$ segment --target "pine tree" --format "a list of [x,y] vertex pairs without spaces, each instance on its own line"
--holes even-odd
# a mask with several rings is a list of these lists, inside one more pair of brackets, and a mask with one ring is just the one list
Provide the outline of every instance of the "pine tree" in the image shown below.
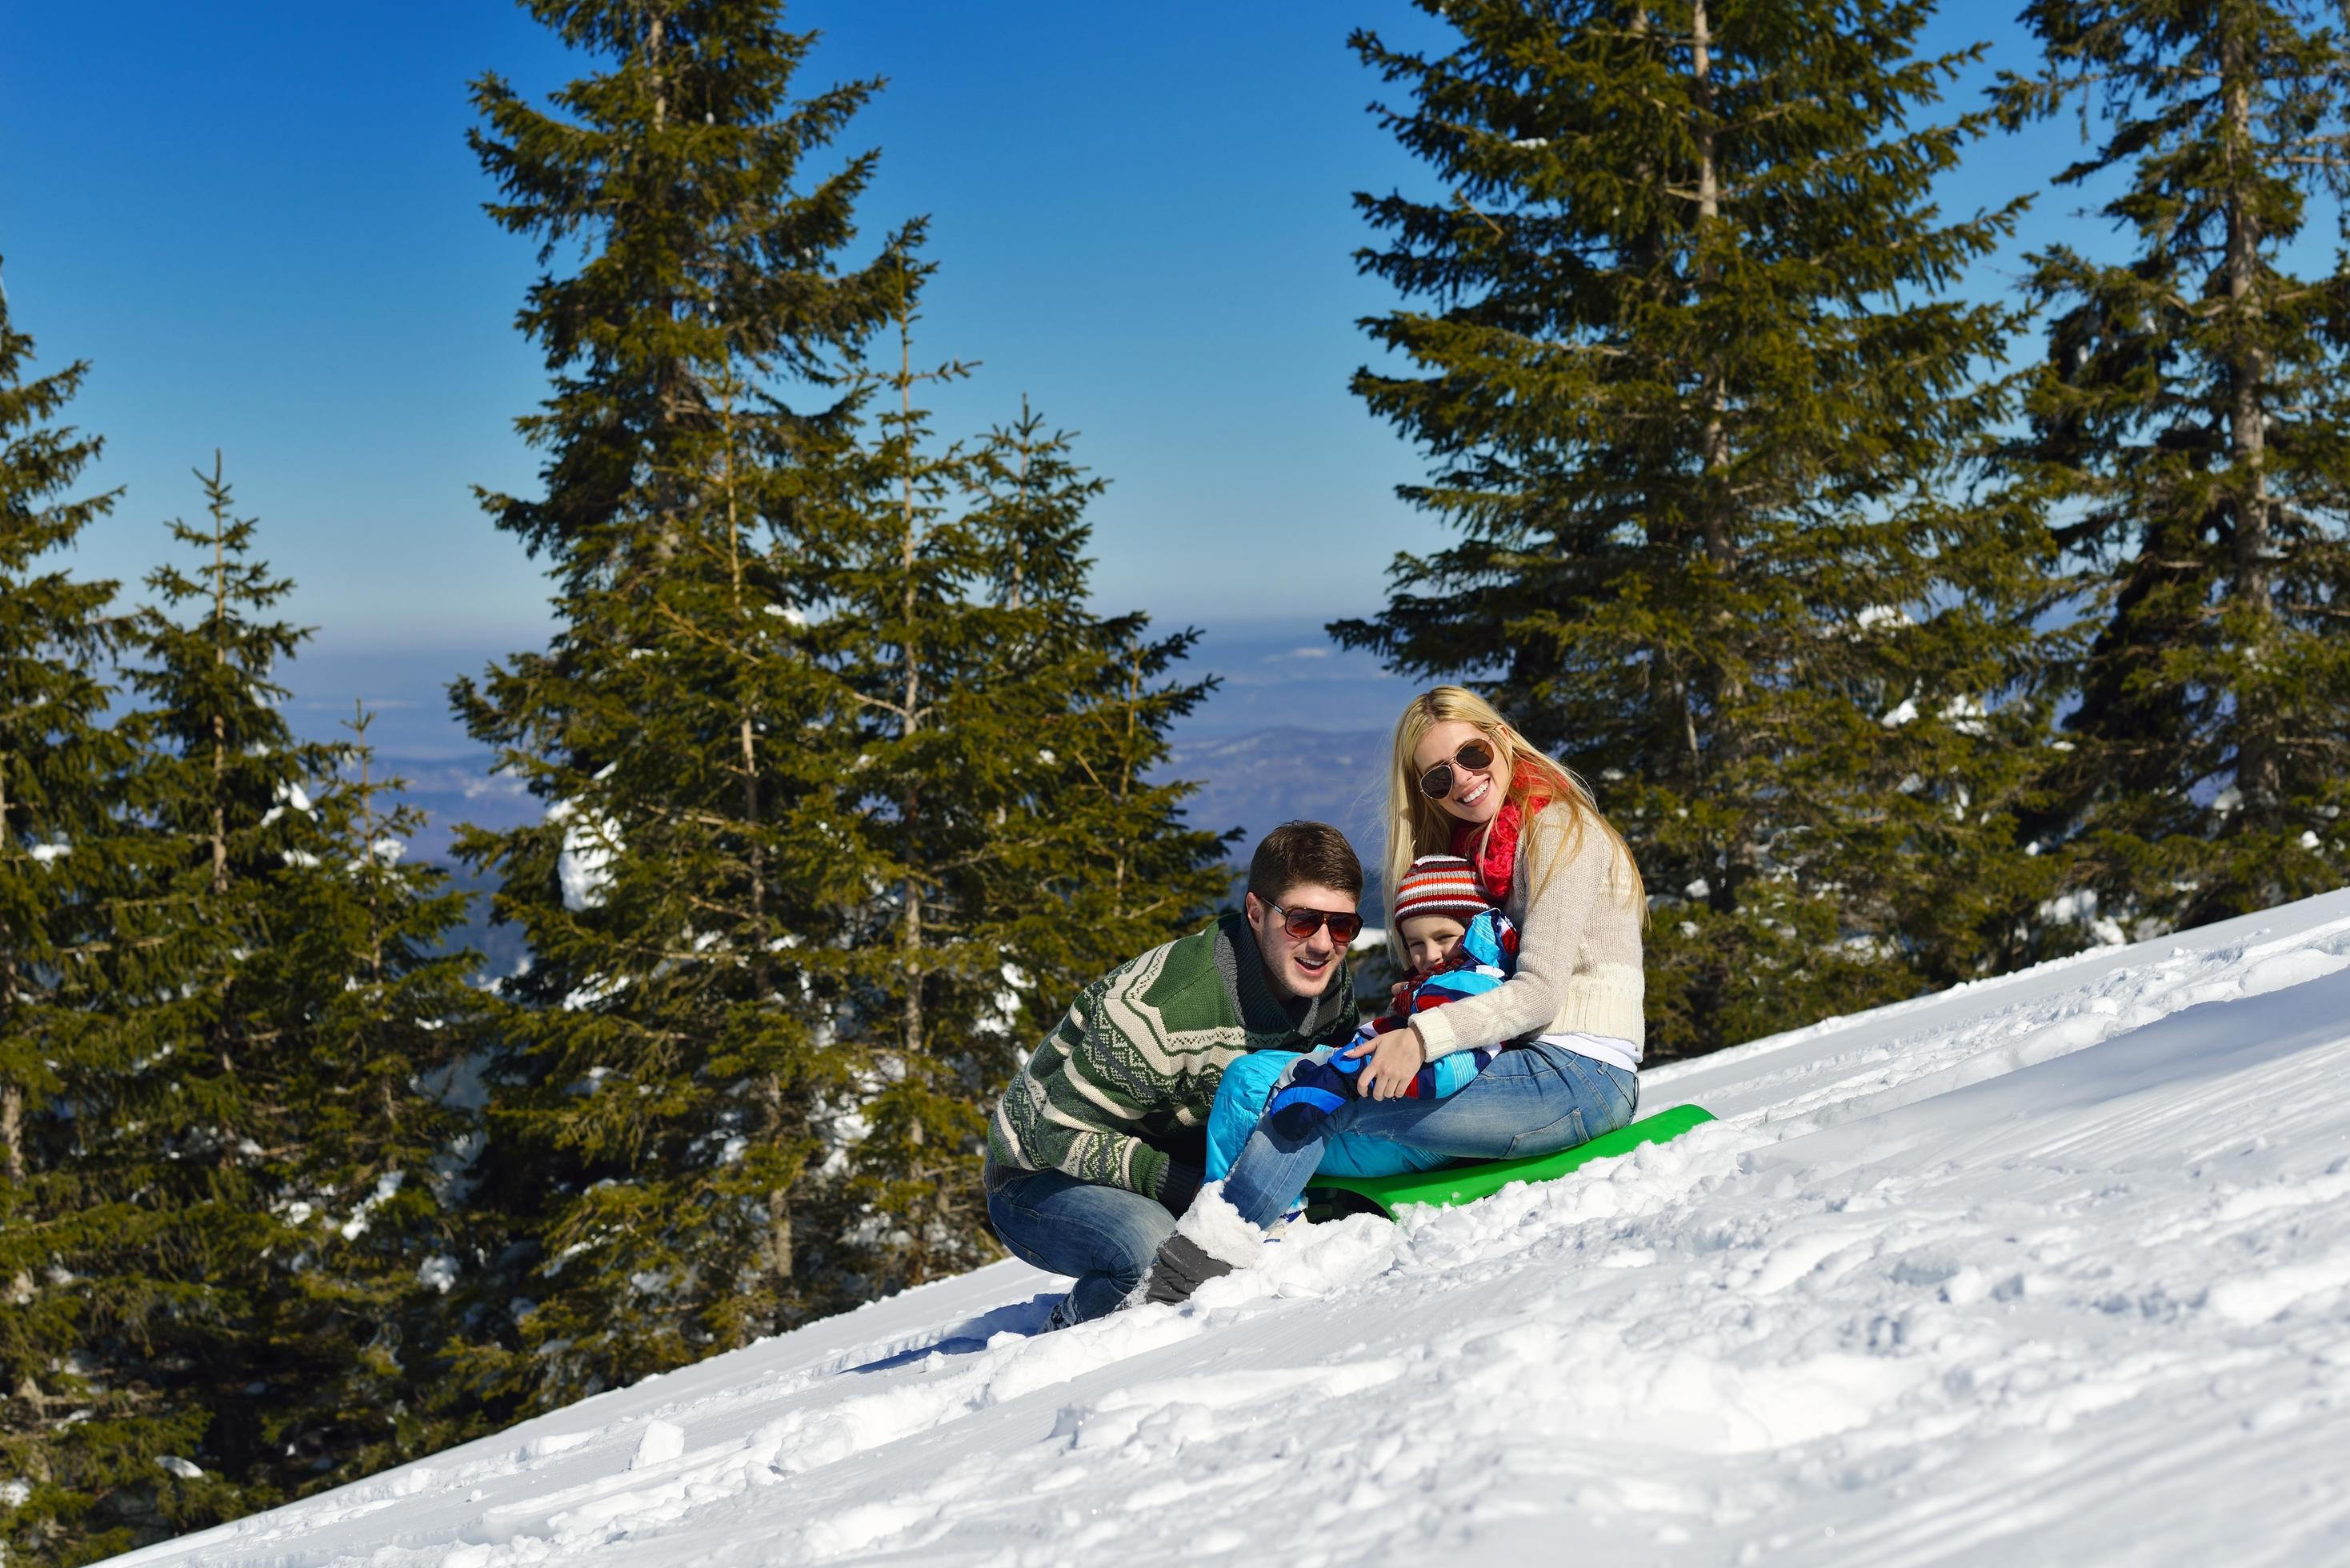
[[1031,410],[973,450],[934,443],[916,389],[965,374],[960,363],[916,369],[914,301],[933,267],[901,246],[895,364],[866,373],[857,407],[870,421],[828,449],[812,474],[801,549],[825,565],[822,614],[811,638],[842,684],[841,709],[859,716],[836,775],[854,843],[843,852],[873,894],[858,902],[840,960],[847,1004],[842,1018],[865,1044],[875,1082],[854,1159],[857,1194],[879,1229],[876,1266],[890,1287],[971,1266],[993,1255],[976,1176],[987,1108],[1066,999],[1091,979],[1191,926],[1222,892],[1221,840],[1180,821],[1185,788],[1149,778],[1166,753],[1165,730],[1210,690],[1165,679],[1194,635],[1150,640],[1144,617],[1097,618],[1088,610],[1086,507],[1101,490]]
[[1004,760],[980,748],[959,704],[982,695],[957,675],[992,634],[961,602],[963,587],[979,571],[977,538],[950,509],[970,483],[970,459],[960,447],[933,450],[914,389],[966,376],[961,362],[919,371],[912,363],[913,298],[935,265],[914,258],[920,226],[893,242],[897,365],[858,384],[850,410],[880,403],[871,441],[851,424],[817,456],[797,547],[822,566],[821,621],[813,641],[840,681],[833,744],[847,743],[838,814],[851,836],[837,852],[871,894],[850,900],[849,923],[834,949],[843,1021],[867,1057],[855,1191],[890,1282],[912,1282],[983,1261],[990,1254],[963,1176],[969,1150],[981,1137],[985,1072],[969,1054],[971,1010],[946,1003],[949,990],[965,1002],[1003,990],[1003,953],[991,947],[985,919],[955,901],[952,873],[984,859],[993,836],[973,795],[1001,793]]
[[[123,629],[110,609],[117,584],[76,578],[57,558],[113,507],[114,493],[69,494],[103,442],[58,421],[88,372],[78,360],[44,377],[28,376],[34,341],[16,327],[0,293],[0,1466],[13,1484],[0,1498],[0,1554],[64,1560],[98,1555],[131,1543],[120,1523],[90,1511],[104,1493],[154,1478],[153,1455],[113,1423],[116,1411],[77,1352],[108,1309],[68,1267],[89,1252],[106,1218],[89,1210],[73,1168],[78,1129],[60,1074],[80,1019],[96,1005],[90,952],[104,938],[93,907],[111,871],[129,745],[106,720],[113,691],[101,679]],[[108,1420],[72,1419],[102,1407]]]
[[1107,486],[1074,461],[1072,434],[1054,430],[1024,402],[1018,421],[991,431],[970,470],[975,502],[971,519],[986,579],[966,591],[1005,610],[1008,629],[989,647],[1009,670],[991,686],[1012,689],[1032,705],[1037,770],[1023,779],[1029,815],[1054,829],[1020,855],[1003,854],[985,862],[1001,881],[984,900],[1012,912],[1011,943],[1045,1016],[1029,1015],[1035,1035],[1052,1026],[1059,1003],[1114,965],[1187,930],[1222,901],[1229,882],[1222,863],[1238,832],[1222,835],[1189,825],[1185,805],[1195,786],[1164,778],[1170,727],[1211,696],[1215,680],[1180,680],[1173,675],[1200,640],[1196,629],[1155,637],[1145,614],[1092,615],[1087,509]]
[[[770,392],[767,379],[785,374],[822,385],[837,350],[858,344],[887,311],[879,272],[839,273],[833,259],[855,236],[854,209],[879,156],[868,151],[804,192],[797,185],[803,162],[830,145],[881,84],[853,81],[794,102],[789,88],[816,37],[783,30],[781,0],[525,0],[531,14],[571,47],[609,59],[612,69],[577,80],[553,95],[556,114],[536,108],[494,73],[476,80],[473,101],[485,123],[467,139],[504,198],[485,209],[503,229],[540,240],[542,264],[569,244],[587,252],[577,272],[535,284],[516,326],[543,348],[556,389],[541,412],[516,421],[525,439],[548,453],[542,500],[484,494],[497,524],[553,558],[556,577],[570,591],[620,577],[678,547],[673,532],[704,477],[723,388],[732,379],[750,399]],[[795,421],[741,411],[762,442],[789,441]]]
[[[559,121],[484,78],[478,151],[508,198],[491,212],[511,229],[587,250],[577,275],[541,282],[521,323],[546,348],[556,394],[522,429],[547,452],[543,501],[485,497],[499,524],[550,555],[561,628],[553,646],[456,687],[459,711],[550,807],[532,828],[463,836],[459,853],[500,878],[495,911],[527,933],[532,965],[504,988],[523,1007],[496,1072],[480,1205],[511,1228],[485,1249],[517,1262],[470,1279],[472,1322],[451,1399],[538,1409],[837,1310],[899,1282],[988,1254],[973,1199],[981,1106],[1031,1030],[1013,932],[1036,929],[1038,895],[1114,858],[1169,888],[1087,899],[1125,935],[1162,929],[1192,905],[1200,840],[1173,824],[1175,792],[1149,782],[1167,722],[1199,692],[1161,679],[1183,640],[1144,641],[1139,619],[1096,623],[1082,612],[1082,529],[1059,500],[969,522],[972,458],[923,453],[906,399],[877,444],[860,428],[879,383],[858,368],[866,332],[918,295],[920,223],[907,224],[860,270],[840,268],[870,154],[803,192],[794,181],[873,90],[863,82],[793,105],[787,87],[811,40],[779,32],[775,5],[544,5],[536,13],[611,67],[557,94]],[[1159,834],[1160,841],[1048,857],[1015,787],[1035,788],[1044,718],[999,757],[975,728],[1039,701],[984,672],[1011,658],[1067,665],[1054,721],[1117,731],[1072,753],[1123,782],[1092,821]],[[1016,612],[965,601],[999,580]]]
[[2332,888],[2350,878],[2350,839],[2339,819],[2350,798],[2350,640],[2342,634],[2350,569],[2350,406],[2345,391],[2350,275],[2298,275],[2286,269],[2314,199],[2345,194],[2345,73],[2350,53],[2313,6],[2239,0],[2186,6],[2147,0],[2040,0],[2022,14],[2048,51],[2038,76],[2002,78],[1999,111],[2015,128],[2074,106],[2104,116],[2095,149],[2057,177],[2064,185],[2118,173],[2127,186],[2101,209],[2135,247],[2126,260],[2107,264],[2060,244],[2033,257],[2032,298],[2053,311],[2046,358],[2029,378],[2030,433],[2008,452],[2018,504],[2042,508],[2084,615],[2067,758],[2031,829],[2067,851],[2073,885],[2100,900],[2112,939],[2197,923]]
[[1361,57],[1413,96],[1382,122],[1442,177],[1445,198],[1357,197],[1387,245],[1359,254],[1362,269],[1430,304],[1363,324],[1409,370],[1358,372],[1357,393],[1425,450],[1434,472],[1401,493],[1462,535],[1444,550],[1397,559],[1386,611],[1331,629],[1417,677],[1471,676],[1529,733],[1586,775],[1631,842],[1659,915],[1649,934],[1651,1052],[1669,1058],[1919,990],[1999,962],[1995,932],[2033,902],[2045,874],[2013,847],[2040,706],[2018,689],[2030,670],[2036,538],[2016,508],[1972,504],[1963,477],[2000,400],[1974,376],[2011,327],[2006,311],[1941,296],[2010,227],[2012,209],[1946,220],[1930,188],[1983,127],[1980,115],[1921,128],[1911,121],[1977,51],[1921,59],[1912,48],[1929,7],[1885,1],[1421,0],[1459,35],[1450,53],[1424,56],[1357,34]]
[[[52,1265],[78,1297],[75,1352],[59,1394],[107,1458],[78,1482],[90,1498],[81,1550],[109,1550],[221,1520],[284,1497],[286,1477],[267,1439],[253,1328],[262,1306],[270,1249],[288,1240],[273,1208],[272,1163],[300,1133],[285,1122],[274,1084],[283,1044],[245,961],[268,949],[285,859],[317,847],[300,791],[328,753],[292,741],[271,674],[306,633],[259,616],[290,587],[247,556],[255,524],[237,517],[218,462],[202,481],[209,505],[207,524],[170,524],[172,538],[203,553],[192,572],[163,566],[147,579],[162,602],[130,618],[122,644],[130,688],[142,704],[118,729],[137,748],[105,796],[119,805],[101,838],[68,858],[88,889],[88,932],[74,968],[85,1001],[55,1020],[57,1097],[73,1115],[50,1159],[54,1179],[80,1216],[51,1246]],[[183,624],[170,611],[192,603],[196,612]]]
[[481,1152],[478,1075],[490,1051],[497,1009],[469,980],[479,955],[447,944],[469,901],[442,868],[402,863],[406,844],[423,822],[420,810],[396,799],[405,781],[376,777],[363,710],[338,750],[341,771],[315,802],[318,853],[293,851],[269,885],[276,918],[266,949],[247,954],[241,977],[272,1040],[261,1077],[273,1138],[264,1152],[274,1208],[286,1228],[272,1246],[252,1334],[265,1443],[292,1491],[333,1486],[484,1430],[480,1411],[437,1422],[426,1411],[450,1329],[451,1285],[483,1262],[463,1245],[471,1163]]
[[[314,805],[307,790],[348,752],[297,742],[285,722],[274,673],[307,634],[265,614],[292,587],[250,556],[256,524],[237,515],[218,461],[203,473],[206,523],[168,526],[199,558],[147,578],[160,602],[120,619],[106,609],[115,587],[26,571],[36,553],[68,544],[112,499],[47,502],[97,451],[96,441],[45,428],[81,369],[26,385],[16,373],[30,345],[0,322],[0,428],[7,431],[5,528],[8,826],[0,837],[0,888],[6,889],[7,1065],[32,1098],[12,1146],[0,1259],[11,1284],[0,1320],[10,1386],[5,1461],[29,1483],[3,1528],[11,1549],[75,1562],[205,1524],[364,1472],[436,1438],[408,1416],[428,1366],[397,1361],[402,1337],[435,1342],[432,1260],[445,1251],[447,1217],[432,1173],[464,1150],[467,1117],[420,1082],[477,1050],[481,1000],[463,980],[463,957],[429,956],[462,913],[431,871],[394,866],[395,837],[414,828],[413,813],[376,809],[382,786],[362,777]],[[95,671],[120,658],[140,705],[109,731],[98,722],[112,694]]]
[[837,362],[884,313],[883,264],[842,270],[871,152],[803,189],[802,168],[838,135],[879,84],[854,82],[795,102],[789,90],[814,37],[783,32],[775,3],[538,3],[533,15],[608,67],[569,85],[542,112],[493,76],[477,82],[475,149],[504,197],[488,210],[504,228],[584,252],[577,271],[536,284],[519,324],[544,349],[556,390],[519,428],[546,455],[543,499],[484,496],[498,524],[549,556],[561,628],[547,651],[520,655],[452,692],[468,727],[550,806],[540,825],[460,836],[460,857],[498,876],[494,912],[526,933],[533,961],[505,990],[525,1007],[494,1078],[490,1143],[476,1202],[509,1228],[484,1245],[510,1262],[469,1281],[473,1324],[451,1400],[504,1411],[542,1408],[742,1343],[858,1299],[859,1278],[826,1164],[856,1064],[832,1036],[807,957],[836,940],[841,880],[824,751],[803,738],[827,726],[829,690],[800,647],[809,596],[803,567],[772,544],[796,504],[794,457],[842,417],[833,405],[796,413],[781,400],[796,381],[824,398]]

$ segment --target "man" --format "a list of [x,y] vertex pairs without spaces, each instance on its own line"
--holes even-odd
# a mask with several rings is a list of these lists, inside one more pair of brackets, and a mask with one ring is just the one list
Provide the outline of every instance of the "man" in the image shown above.
[[1339,831],[1325,823],[1289,822],[1269,833],[1253,855],[1243,910],[1131,961],[1088,987],[1007,1088],[992,1118],[984,1176],[990,1220],[1005,1247],[1027,1262],[1076,1280],[1052,1316],[1055,1328],[1101,1316],[1121,1304],[1201,1189],[1203,1129],[1224,1066],[1247,1051],[1303,1051],[1346,1043],[1356,1025],[1347,945],[1362,925],[1357,909],[1363,880],[1359,861]]

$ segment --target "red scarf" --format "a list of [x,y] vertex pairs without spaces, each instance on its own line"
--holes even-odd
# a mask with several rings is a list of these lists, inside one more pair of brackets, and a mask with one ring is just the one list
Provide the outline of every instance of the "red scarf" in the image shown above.
[[[1490,833],[1484,826],[1462,822],[1455,825],[1451,844],[1451,852],[1472,861],[1482,885],[1497,908],[1506,901],[1513,885],[1518,846],[1524,821],[1551,804],[1547,794],[1531,794],[1522,805],[1507,800],[1490,825]],[[1481,850],[1478,840],[1482,834],[1484,841]]]

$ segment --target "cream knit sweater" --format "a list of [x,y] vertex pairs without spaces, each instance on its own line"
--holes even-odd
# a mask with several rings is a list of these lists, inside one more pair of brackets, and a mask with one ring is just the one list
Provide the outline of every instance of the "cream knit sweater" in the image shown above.
[[1561,862],[1574,822],[1572,812],[1555,806],[1537,813],[1523,832],[1504,912],[1520,929],[1516,973],[1492,991],[1419,1013],[1413,1021],[1430,1058],[1544,1034],[1581,1033],[1626,1041],[1637,1062],[1645,1038],[1640,912],[1628,864],[1610,834],[1586,820],[1571,857]]

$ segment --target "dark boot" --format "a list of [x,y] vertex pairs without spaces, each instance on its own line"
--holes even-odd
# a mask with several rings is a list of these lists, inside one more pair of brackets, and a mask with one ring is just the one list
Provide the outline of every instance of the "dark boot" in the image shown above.
[[1186,1301],[1207,1281],[1232,1272],[1233,1265],[1211,1254],[1188,1237],[1178,1232],[1161,1245],[1139,1285],[1141,1300],[1152,1303],[1179,1304]]

